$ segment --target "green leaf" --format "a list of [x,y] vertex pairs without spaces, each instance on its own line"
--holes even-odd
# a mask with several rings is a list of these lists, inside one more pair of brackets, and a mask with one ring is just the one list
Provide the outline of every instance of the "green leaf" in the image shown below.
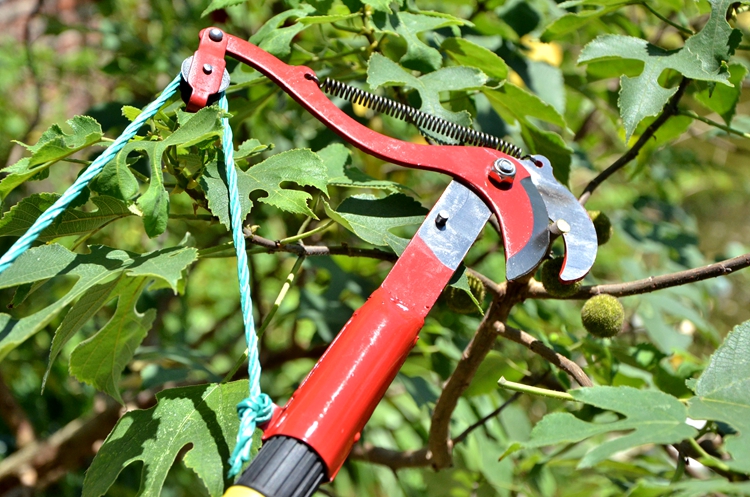
[[733,329],[727,336],[723,343],[712,356],[707,367],[699,378],[695,390],[697,397],[690,400],[689,413],[692,418],[722,421],[731,425],[739,434],[725,437],[725,448],[732,455],[733,461],[723,461],[737,471],[750,472],[750,321],[746,321]]
[[52,343],[47,368],[44,375],[42,385],[43,390],[53,363],[68,340],[74,336],[83,326],[87,322],[109,301],[113,298],[112,292],[119,284],[123,274],[107,282],[94,286],[87,291],[78,299],[65,316],[62,322],[56,331]]
[[121,110],[122,115],[130,121],[134,121],[141,113],[141,109],[132,106],[124,105]]
[[97,121],[87,116],[76,116],[66,122],[73,132],[69,134],[65,133],[56,123],[43,133],[38,142],[33,146],[22,144],[32,155],[22,159],[4,170],[8,175],[0,181],[0,202],[4,200],[11,191],[24,182],[41,173],[45,173],[51,165],[87,147],[99,142],[103,135],[101,128]]
[[303,30],[308,27],[309,24],[297,23],[284,27],[280,27],[293,18],[303,18],[316,10],[312,6],[305,4],[301,4],[299,8],[289,10],[276,15],[271,18],[248,40],[264,50],[278,57],[284,57],[290,54],[291,50],[291,42],[294,37]]
[[92,288],[122,274],[129,276],[148,276],[165,280],[175,292],[183,270],[198,258],[196,248],[174,247],[160,250],[142,255],[102,246],[92,246],[90,254],[76,254],[57,244],[51,244],[30,249],[18,258],[15,263],[0,275],[0,288],[7,288],[48,279],[58,275],[74,276],[78,279],[69,291],[57,301],[29,316],[16,320],[5,314],[0,314],[0,326],[3,330],[0,340],[0,361],[12,350],[46,326],[59,312]]
[[[643,2],[639,0],[631,1],[616,0],[611,2],[602,1],[592,2],[565,2],[565,7],[572,6],[573,3],[578,4],[601,6],[602,8],[592,10],[590,9],[581,10],[575,13],[568,13],[556,19],[549,25],[545,29],[540,38],[541,41],[546,43],[560,38],[565,35],[579,30],[593,21],[597,20],[603,16],[619,9],[626,5]],[[564,8],[562,4],[559,6]]]
[[119,391],[119,383],[123,370],[133,357],[135,350],[146,336],[156,317],[156,309],[150,309],[143,313],[136,312],[135,306],[142,292],[150,281],[147,277],[138,277],[123,279],[112,296],[118,296],[118,303],[115,313],[105,326],[94,335],[76,346],[70,357],[70,371],[78,380],[89,384],[111,396],[120,403],[124,404]]
[[383,189],[393,192],[403,189],[403,187],[397,183],[385,180],[378,180],[369,176],[358,169],[351,164],[351,152],[344,144],[334,143],[317,152],[318,155],[326,165],[328,170],[328,177],[327,184],[332,186]]
[[247,2],[249,0],[212,0],[212,1],[201,14],[201,17],[204,17],[213,11],[222,9]]
[[83,492],[83,497],[98,497],[104,495],[124,468],[137,461],[144,463],[139,497],[159,497],[166,477],[178,454],[189,445],[193,446],[184,454],[183,462],[193,470],[203,483],[210,496],[220,496],[231,483],[225,479],[229,468],[228,461],[237,433],[236,405],[247,396],[248,382],[243,380],[224,384],[209,384],[166,390],[156,394],[157,404],[150,409],[130,411],[122,417],[99,450],[85,476]]
[[[124,203],[111,197],[103,196],[97,196],[92,198],[93,203],[97,206],[97,210],[92,212],[68,208],[46,229],[39,236],[38,241],[49,241],[62,236],[83,235],[98,229],[111,222],[121,218],[133,215]],[[0,236],[21,236],[31,227],[38,217],[60,197],[59,195],[47,193],[33,195],[24,199],[7,212],[0,221]]]
[[625,435],[608,439],[587,452],[578,465],[578,469],[590,467],[622,451],[645,444],[670,444],[679,442],[696,434],[696,430],[685,423],[687,416],[687,408],[677,399],[659,391],[638,390],[631,387],[619,387],[602,386],[576,389],[569,392],[576,400],[604,409],[620,413],[626,417],[618,421],[603,423],[592,423],[581,420],[569,413],[554,413],[546,415],[532,430],[530,440],[507,450],[506,454],[520,448],[532,448],[562,444],[576,443],[596,435],[619,431],[632,431]]
[[467,66],[474,67],[478,69],[488,76],[499,80],[503,80],[507,77],[508,71],[508,67],[504,60],[496,54],[484,47],[475,44],[470,41],[460,38],[447,38],[441,45],[442,50],[452,59],[462,66]]
[[377,53],[373,53],[369,61],[367,82],[374,89],[381,86],[405,85],[414,89],[418,92],[422,103],[420,109],[425,112],[464,126],[471,126],[471,117],[467,111],[455,112],[447,110],[440,102],[440,92],[449,91],[457,91],[482,87],[488,78],[478,69],[466,67],[448,67],[417,78],[392,61]]
[[727,125],[730,125],[735,113],[737,104],[739,101],[742,88],[742,82],[749,71],[744,65],[738,64],[733,64],[729,66],[729,82],[735,86],[729,87],[722,85],[716,85],[712,88],[705,88],[693,95],[695,99],[711,111],[715,112],[721,116]]
[[350,13],[348,14],[339,14],[316,16],[305,17],[298,20],[299,23],[307,25],[314,24],[326,24],[335,22],[339,22],[351,19],[355,19],[360,17],[360,13]]
[[235,160],[247,159],[263,152],[271,149],[273,147],[271,145],[267,145],[261,144],[259,140],[253,138],[248,140],[244,141],[234,153]]
[[115,157],[115,159],[108,162],[103,168],[101,173],[94,178],[90,184],[90,188],[103,195],[110,196],[122,200],[132,200],[139,192],[139,185],[135,176],[131,171],[127,159],[129,154],[134,151],[141,150],[145,150],[141,144],[144,142],[135,141],[125,145]]
[[149,237],[154,237],[163,233],[167,226],[169,210],[169,195],[163,185],[162,158],[164,153],[168,147],[173,146],[177,147],[177,153],[185,152],[188,147],[220,137],[223,129],[220,119],[222,112],[217,106],[202,108],[185,122],[173,133],[162,141],[149,141],[143,140],[131,142],[121,150],[115,160],[124,164],[129,153],[136,150],[141,150],[147,153],[150,159],[151,178],[147,190],[136,202],[143,215],[144,228]]
[[[318,219],[308,205],[308,201],[313,197],[307,192],[283,188],[282,183],[291,182],[301,186],[312,186],[327,195],[327,181],[326,168],[321,159],[310,150],[296,149],[275,155],[245,171],[238,170],[238,186],[240,194],[241,214],[243,220],[252,209],[253,204],[249,197],[253,191],[260,190],[268,194],[258,200],[287,212],[306,215]],[[209,209],[230,230],[230,222],[228,195],[223,168],[220,171],[216,162],[208,164],[200,180],[207,197]]]
[[335,211],[325,202],[325,211],[330,217],[363,240],[377,246],[390,246],[395,252],[401,254],[409,240],[391,233],[392,229],[422,223],[427,210],[411,197],[398,193],[379,199],[369,195],[359,195],[346,198]]
[[467,22],[457,18],[435,15],[425,15],[425,13],[415,14],[407,12],[398,12],[390,14],[376,12],[372,17],[375,28],[380,31],[394,34],[403,38],[407,46],[406,53],[400,58],[400,63],[405,67],[423,72],[429,72],[439,69],[442,64],[442,57],[439,51],[429,46],[420,40],[417,35],[422,32],[434,30],[449,26],[463,25]]
[[529,118],[534,118],[567,129],[566,122],[560,113],[551,105],[543,101],[539,97],[516,85],[507,82],[499,88],[493,89],[483,89],[483,93],[488,99],[493,108],[505,121],[510,123],[517,122],[521,127],[522,135],[531,153],[544,155],[549,159],[553,167],[555,177],[564,184],[567,184],[573,150],[568,146],[563,138],[556,132],[542,129]]
[[628,142],[638,124],[646,117],[657,115],[678,89],[674,88],[666,89],[659,84],[658,79],[664,70],[669,69],[677,71],[687,78],[703,81],[716,82],[731,86],[727,62],[740,42],[741,36],[739,30],[732,29],[725,17],[732,0],[710,0],[711,12],[709,20],[701,31],[688,39],[682,49],[670,51],[664,50],[641,39],[623,35],[602,35],[585,46],[577,63],[591,62],[612,58],[619,58],[637,60],[644,62],[644,69],[638,77],[622,76],[621,81],[621,91],[618,103]]

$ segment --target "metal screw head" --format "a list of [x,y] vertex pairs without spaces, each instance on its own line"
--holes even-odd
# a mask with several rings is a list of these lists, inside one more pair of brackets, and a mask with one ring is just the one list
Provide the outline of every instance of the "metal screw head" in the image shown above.
[[223,37],[223,32],[220,30],[216,28],[212,28],[209,32],[209,37],[212,41],[217,42],[218,42],[222,41]]
[[446,210],[442,210],[440,211],[439,211],[435,219],[435,223],[437,228],[441,229],[445,227],[447,222],[449,218],[449,214]]
[[204,64],[202,70],[203,68],[203,72],[208,75],[212,73],[213,71],[213,66],[209,64]]

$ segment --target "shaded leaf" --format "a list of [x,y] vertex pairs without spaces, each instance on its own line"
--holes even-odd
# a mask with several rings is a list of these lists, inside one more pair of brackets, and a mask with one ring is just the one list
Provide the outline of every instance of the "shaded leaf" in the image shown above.
[[[471,126],[471,119],[468,111],[453,112],[446,109],[440,102],[440,92],[447,91],[457,91],[481,87],[488,78],[478,69],[466,67],[448,67],[417,78],[392,61],[377,53],[373,53],[369,61],[367,82],[373,88],[384,86],[397,86],[404,85],[414,89],[418,92],[422,103],[420,109],[425,112],[464,126]],[[427,135],[431,136],[434,134],[428,131]]]
[[[253,205],[249,197],[253,191],[261,190],[268,194],[258,200],[287,212],[306,215],[318,219],[308,206],[311,195],[306,192],[282,187],[282,183],[291,182],[301,186],[312,186],[327,195],[327,178],[325,166],[320,158],[310,150],[296,149],[277,154],[243,172],[238,170],[238,186],[240,194],[241,214],[243,219],[249,214]],[[208,164],[200,180],[207,197],[209,209],[230,230],[230,222],[228,195],[223,168],[219,168],[216,162]]]
[[301,4],[298,8],[292,9],[273,16],[248,40],[252,43],[257,45],[264,50],[278,57],[286,57],[291,51],[291,42],[294,37],[308,26],[307,24],[297,23],[284,27],[280,27],[290,19],[297,18],[303,18],[316,10],[308,4]]
[[241,4],[246,2],[249,0],[212,0],[212,2],[208,5],[201,14],[201,17],[204,17],[214,11]]
[[[83,235],[96,230],[113,221],[133,214],[122,201],[106,196],[96,196],[91,199],[97,207],[96,211],[90,212],[69,208],[64,211],[52,224],[39,235],[38,241],[49,241],[62,236]],[[7,212],[0,221],[0,236],[21,236],[31,227],[38,217],[58,199],[59,195],[47,193],[33,195],[24,199]]]
[[197,250],[193,248],[175,247],[160,250],[142,255],[102,246],[92,246],[90,254],[76,254],[57,244],[32,248],[19,257],[12,266],[0,275],[0,288],[6,288],[48,279],[58,275],[68,275],[76,277],[77,281],[69,291],[57,301],[29,316],[16,320],[5,314],[0,314],[0,361],[4,358],[9,352],[43,328],[63,309],[92,288],[122,274],[130,276],[149,276],[165,280],[176,292],[178,281],[182,276],[182,270],[197,259]]
[[103,134],[100,126],[96,120],[87,116],[76,116],[66,122],[73,131],[69,134],[64,132],[57,123],[53,125],[43,133],[35,145],[22,144],[32,155],[2,170],[9,174],[0,181],[0,201],[4,200],[7,195],[18,186],[36,175],[47,172],[47,168],[56,162],[100,141]]
[[632,430],[629,434],[609,439],[588,451],[578,464],[579,468],[590,467],[624,450],[650,443],[661,444],[676,443],[695,435],[697,431],[685,423],[688,409],[675,398],[662,392],[638,390],[631,387],[616,387],[603,386],[576,389],[569,392],[576,400],[601,408],[624,414],[625,419],[606,423],[592,423],[581,420],[569,413],[554,413],[546,415],[532,430],[530,440],[521,444],[516,444],[507,450],[506,454],[521,448],[529,448],[568,443],[576,443],[596,435],[618,431]]
[[205,486],[210,496],[220,496],[230,483],[225,478],[229,467],[227,462],[237,434],[236,405],[248,394],[247,380],[222,384],[209,384],[166,390],[156,394],[157,404],[150,409],[130,411],[122,417],[99,450],[85,476],[83,492],[83,497],[97,497],[105,494],[123,469],[134,462],[139,461],[143,463],[142,481],[138,496],[159,496],[166,477],[178,454],[188,445],[193,445],[184,455],[184,463],[196,473]]
[[122,404],[124,403],[119,392],[119,385],[122,371],[134,356],[135,350],[146,336],[156,316],[156,309],[150,309],[143,313],[136,312],[135,306],[142,292],[150,281],[148,277],[124,278],[112,295],[118,297],[117,309],[106,325],[94,335],[76,346],[70,357],[70,371],[78,380],[89,384],[106,393]]
[[721,116],[727,125],[730,125],[735,113],[737,104],[739,101],[742,88],[742,82],[749,71],[744,65],[738,64],[732,64],[729,67],[730,76],[728,81],[735,86],[729,87],[722,85],[716,85],[712,88],[705,88],[693,95],[695,99],[707,108]]
[[474,67],[480,70],[489,77],[504,81],[508,74],[508,67],[504,60],[496,54],[484,47],[475,44],[470,41],[460,38],[447,38],[441,45],[442,50],[452,59],[462,66],[467,66]]
[[351,152],[344,144],[334,143],[317,152],[318,155],[326,165],[328,172],[328,185],[343,187],[350,187],[380,189],[384,189],[394,192],[404,188],[395,182],[384,180],[378,180],[369,176],[358,169],[351,164]]
[[334,211],[326,202],[325,207],[326,212],[330,217],[363,240],[376,246],[390,246],[395,252],[401,254],[409,240],[391,233],[392,229],[422,223],[427,210],[411,197],[399,193],[382,198],[376,198],[370,195],[359,195],[347,198]]
[[698,380],[695,388],[696,398],[691,399],[689,406],[689,413],[692,418],[722,421],[731,425],[739,434],[725,437],[725,448],[733,457],[733,461],[725,461],[728,465],[742,472],[750,472],[750,322],[746,321],[733,329],[727,336],[723,343],[712,356],[707,367]]

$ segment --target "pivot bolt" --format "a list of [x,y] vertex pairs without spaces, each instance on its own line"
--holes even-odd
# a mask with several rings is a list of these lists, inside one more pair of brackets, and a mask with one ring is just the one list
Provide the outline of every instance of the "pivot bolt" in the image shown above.
[[210,75],[213,71],[213,67],[211,64],[207,64],[207,63],[203,65],[203,72],[208,75]]
[[501,157],[494,162],[492,170],[490,174],[493,179],[500,182],[508,182],[512,181],[516,174],[516,166],[509,160]]
[[212,28],[209,32],[209,37],[212,41],[217,42],[218,42],[222,41],[223,37],[223,32],[220,30],[216,28]]
[[446,225],[447,222],[449,218],[449,214],[446,210],[443,210],[439,211],[435,219],[435,223],[437,228],[439,229],[443,229]]
[[559,219],[551,224],[548,229],[552,235],[558,236],[566,234],[571,231],[571,227],[568,222],[563,219]]

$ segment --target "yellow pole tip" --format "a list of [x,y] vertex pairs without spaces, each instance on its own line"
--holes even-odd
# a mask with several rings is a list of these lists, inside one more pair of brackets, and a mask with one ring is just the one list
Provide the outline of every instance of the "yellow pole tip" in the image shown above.
[[264,495],[253,489],[248,487],[242,486],[232,486],[224,493],[224,497],[265,497]]

